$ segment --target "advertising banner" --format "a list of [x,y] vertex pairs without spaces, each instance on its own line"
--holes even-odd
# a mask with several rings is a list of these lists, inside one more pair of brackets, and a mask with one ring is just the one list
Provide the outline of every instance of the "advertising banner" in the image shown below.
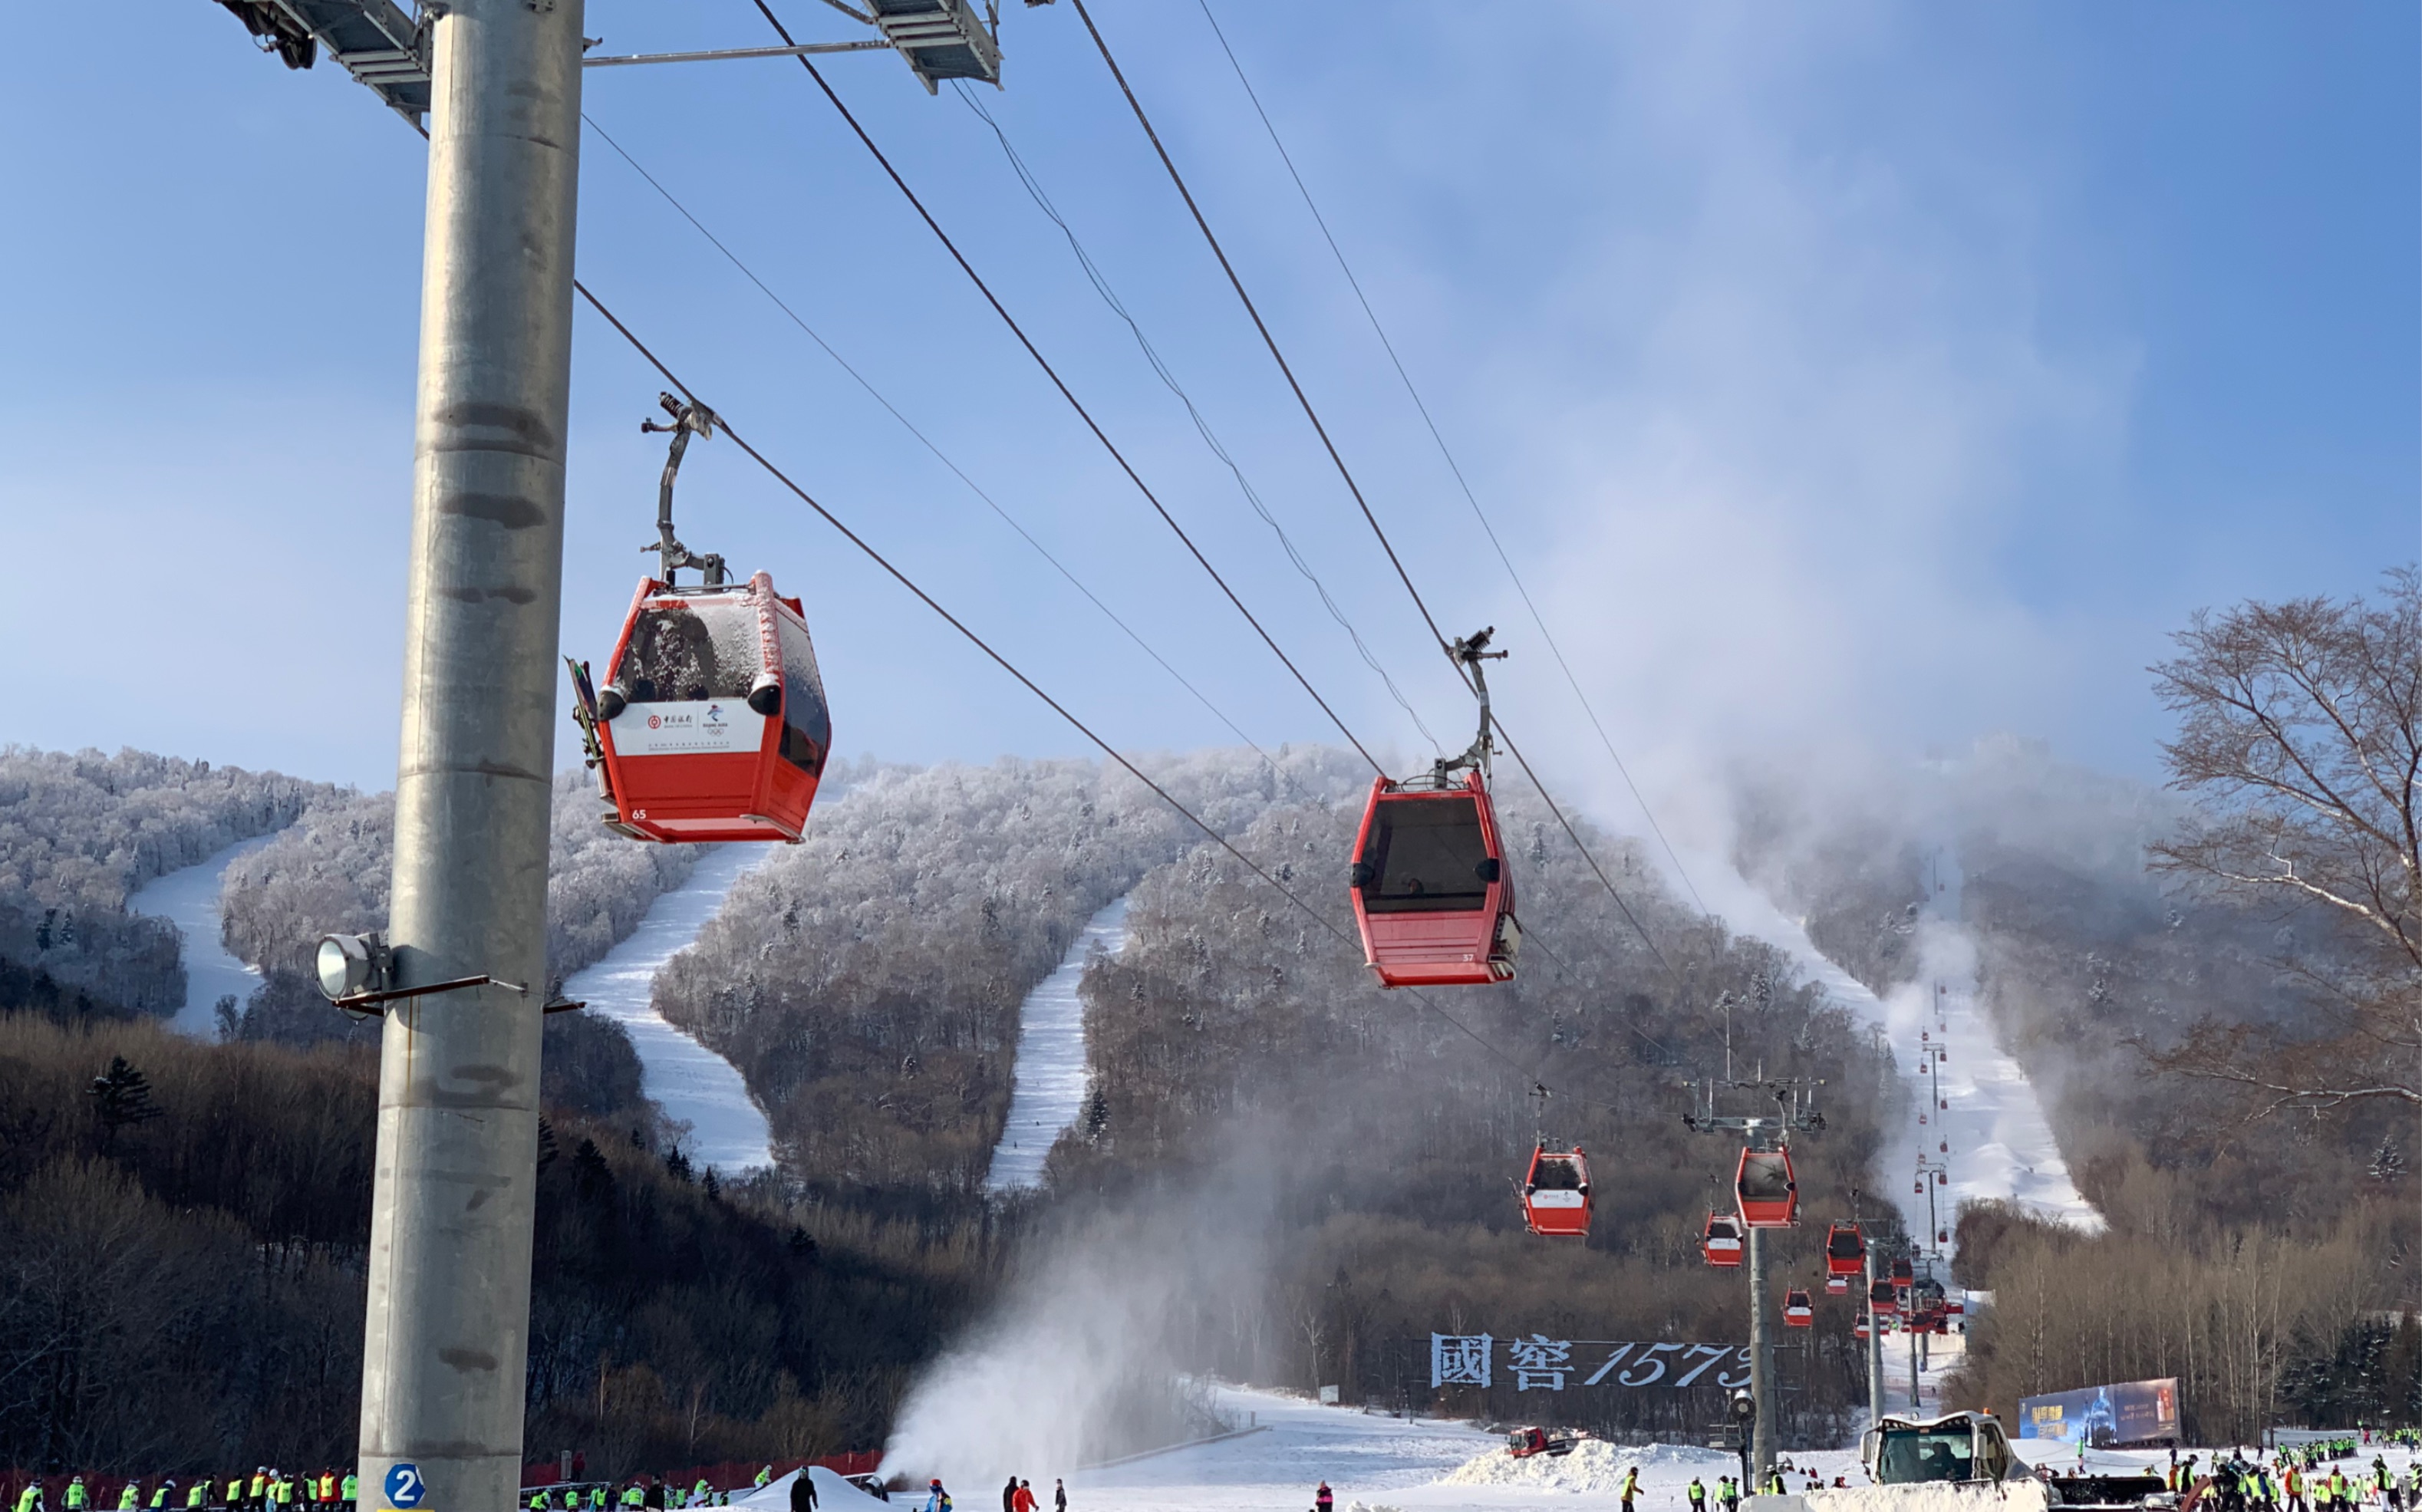
[[2051,1440],[2095,1447],[2178,1440],[2180,1432],[2177,1378],[2171,1378],[2094,1387],[2021,1399],[2019,1438]]

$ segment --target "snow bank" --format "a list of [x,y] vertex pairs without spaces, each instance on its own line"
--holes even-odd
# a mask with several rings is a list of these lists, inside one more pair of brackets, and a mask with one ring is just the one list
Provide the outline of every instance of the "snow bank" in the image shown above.
[[1470,1459],[1440,1479],[1439,1485],[1499,1487],[1583,1494],[1617,1494],[1628,1469],[1637,1466],[1644,1470],[1659,1466],[1706,1467],[1716,1475],[1738,1464],[1737,1457],[1722,1452],[1673,1444],[1618,1445],[1597,1441],[1583,1441],[1566,1457],[1540,1455],[1518,1458],[1500,1450]]
[[[817,1492],[820,1512],[874,1512],[878,1509],[896,1509],[909,1503],[892,1504],[868,1494],[837,1473],[824,1467],[811,1467],[807,1471]],[[795,1472],[770,1482],[766,1487],[743,1497],[735,1496],[733,1505],[778,1509],[788,1509],[792,1486],[800,1472]],[[916,1504],[921,1505],[921,1494]]]
[[1961,1485],[1943,1483],[1907,1486],[1853,1488],[1779,1496],[1751,1496],[1743,1502],[1743,1512],[2046,1512],[2051,1503],[2047,1487],[2030,1476],[1996,1484],[1979,1483]]

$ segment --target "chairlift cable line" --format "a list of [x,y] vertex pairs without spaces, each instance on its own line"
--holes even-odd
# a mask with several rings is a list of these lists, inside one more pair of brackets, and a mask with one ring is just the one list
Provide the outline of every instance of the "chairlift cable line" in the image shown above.
[[[942,605],[737,433],[725,410],[714,409],[718,428],[727,438],[885,572],[1115,763],[1340,942],[1359,949],[1355,940],[1193,812]],[[694,404],[702,404],[696,393],[579,279],[574,279],[574,289],[665,380]],[[1408,989],[1413,998],[1501,1063],[1523,1076],[1535,1088],[1549,1090],[1538,1071],[1522,1064],[1419,990]]]
[[[1396,551],[1235,269],[1082,0],[1071,0],[1098,52],[1245,309],[1441,652],[1447,655],[1469,689],[1472,685]],[[1489,719],[1523,771],[1652,955],[1675,981],[1678,990],[1687,990],[1678,971],[1653,940],[1494,713]],[[804,55],[799,62],[814,71]]]
[[[808,56],[800,55],[798,62],[1022,346],[1089,430],[1257,634],[1375,771],[1385,775],[1381,765],[1282,650],[1149,487],[982,277]],[[794,38],[764,0],[753,2],[786,45],[796,45]]]
[[1361,658],[1435,750],[1439,749],[1437,737],[1370,648],[1236,462],[1100,269],[1074,229],[1059,211],[998,119],[979,101],[963,79],[952,82],[962,102],[989,129],[1029,197],[1062,235],[1090,284],[1110,310],[1124,323],[1154,372],[1182,405],[1200,437],[1218,461],[1226,467],[1255,513],[1274,533],[1290,562],[1313,590],[1330,617],[1347,635]]
[[1263,761],[1282,781],[1303,790],[1256,742],[1080,579],[898,408],[657,179],[592,118],[583,112],[584,125],[599,137],[771,302],[921,445],[1113,623]]
[[1712,915],[1637,784],[1519,575],[1386,330],[1211,8],[1209,0],[1197,2],[1320,232],[1450,471],[1600,740],[1681,881],[1703,914]]

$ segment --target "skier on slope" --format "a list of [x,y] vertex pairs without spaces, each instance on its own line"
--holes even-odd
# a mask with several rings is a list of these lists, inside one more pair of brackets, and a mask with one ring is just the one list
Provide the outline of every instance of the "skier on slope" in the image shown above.
[[818,1494],[808,1466],[802,1465],[794,1479],[790,1492],[790,1512],[816,1512]]
[[1634,1503],[1639,1488],[1639,1467],[1634,1465],[1628,1468],[1620,1488],[1622,1512],[1634,1512]]

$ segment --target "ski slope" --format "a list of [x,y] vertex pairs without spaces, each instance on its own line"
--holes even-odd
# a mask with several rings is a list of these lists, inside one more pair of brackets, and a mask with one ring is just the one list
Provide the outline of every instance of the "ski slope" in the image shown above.
[[599,960],[564,982],[564,996],[588,1003],[587,1012],[617,1020],[629,1033],[642,1066],[644,1094],[660,1104],[670,1118],[690,1126],[682,1147],[696,1166],[730,1173],[772,1164],[769,1126],[736,1067],[660,1016],[652,997],[658,969],[690,944],[717,911],[737,878],[766,858],[768,846],[727,843],[705,852],[685,885],[657,897],[635,931]]
[[988,1172],[986,1189],[997,1194],[1040,1187],[1046,1155],[1059,1137],[1080,1114],[1087,1088],[1088,1065],[1083,1005],[1078,989],[1094,947],[1115,956],[1125,945],[1127,900],[1124,895],[1094,914],[1072,943],[1059,967],[1029,994],[1021,1006],[1012,1103]]
[[[1908,1113],[1884,1144],[1876,1173],[1914,1236],[1949,1234],[1963,1200],[2010,1199],[2046,1217],[2089,1231],[2100,1230],[2104,1221],[2077,1191],[2035,1089],[2017,1062],[2003,1049],[1978,997],[1975,940],[1960,921],[1961,890],[1956,858],[1946,849],[1937,869],[1939,888],[1915,924],[1919,979],[1881,999],[1816,950],[1801,921],[1788,916],[1722,858],[1696,857],[1690,865],[1713,907],[1734,930],[1783,949],[1828,994],[1886,1036],[1910,1093]],[[1947,1182],[1921,1181],[1920,1158],[1942,1165]],[[1918,1076],[1927,1053],[1942,1049],[1932,1079]]]
[[224,949],[220,900],[225,873],[235,860],[270,843],[275,831],[230,845],[201,862],[157,877],[135,890],[127,901],[129,912],[168,920],[181,935],[181,953],[187,978],[186,995],[169,1026],[181,1033],[208,1040],[216,1036],[215,1004],[222,996],[233,996],[241,1005],[262,982],[261,973]]

